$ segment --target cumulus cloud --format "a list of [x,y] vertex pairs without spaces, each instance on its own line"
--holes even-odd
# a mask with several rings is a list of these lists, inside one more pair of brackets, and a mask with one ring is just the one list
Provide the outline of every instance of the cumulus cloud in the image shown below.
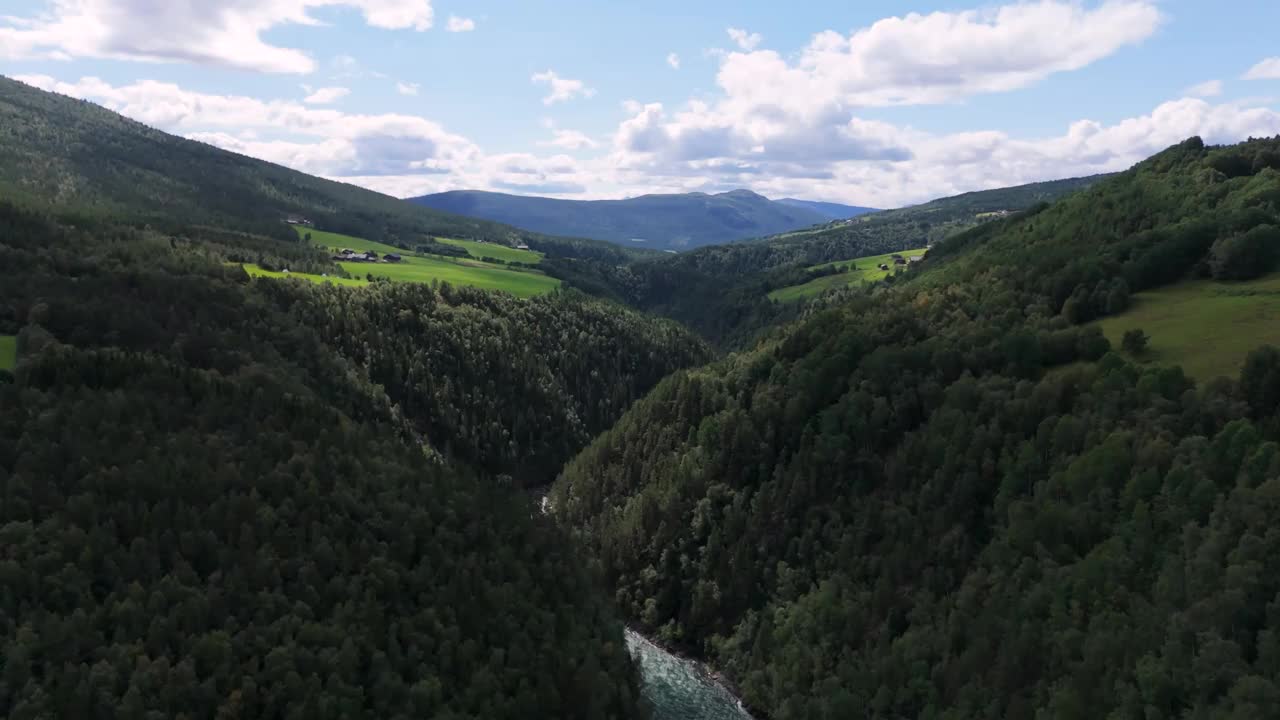
[[1204,98],[1215,97],[1221,95],[1223,91],[1223,84],[1221,80],[1211,80],[1191,86],[1184,90],[1184,94],[1191,97],[1199,97]]
[[304,103],[317,105],[324,104],[330,104],[346,96],[350,93],[350,89],[343,87],[324,87],[313,90],[305,85],[304,88],[309,94],[304,99]]
[[[861,121],[860,138],[877,138],[882,147],[910,148],[909,156],[898,158],[882,153],[881,157],[827,162],[790,154],[774,155],[757,147],[736,154],[697,158],[634,152],[614,146],[615,163],[652,183],[670,184],[680,178],[715,187],[747,186],[768,196],[824,197],[858,204],[891,207],[959,193],[1045,180],[1121,170],[1194,134],[1211,143],[1237,142],[1251,136],[1268,136],[1280,133],[1280,113],[1271,108],[1226,104],[1214,105],[1202,99],[1188,98],[1162,104],[1148,114],[1108,125],[1085,119],[1071,124],[1061,135],[1030,139],[1016,138],[998,131],[933,134],[884,124]],[[665,117],[659,105],[650,105],[625,123],[617,135],[624,138],[650,131],[658,136],[655,146],[666,147],[668,139],[662,123],[680,120]]]
[[476,24],[474,20],[469,18],[464,18],[456,16],[450,16],[446,26],[447,31],[455,33],[464,32],[469,32],[475,30]]
[[759,33],[750,33],[745,30],[731,27],[726,31],[729,36],[741,50],[748,51],[754,51],[763,39]]
[[[846,35],[829,31],[816,34],[797,55],[788,58],[770,49],[758,49],[760,36],[733,27],[728,32],[740,50],[720,54],[719,96],[690,101],[682,107],[633,103],[613,137],[612,156],[619,168],[670,176],[705,174],[756,182],[810,182],[856,180],[853,169],[896,177],[898,169],[961,163],[968,157],[988,157],[1008,140],[998,133],[973,133],[948,138],[935,148],[931,136],[859,116],[858,108],[892,105],[949,103],[983,93],[1009,91],[1031,85],[1055,73],[1078,69],[1149,37],[1161,23],[1161,14],[1151,0],[1110,0],[1094,7],[1064,0],[1042,0],[977,11],[939,12],[884,19]],[[914,192],[897,181],[874,191],[881,197],[909,197]]]
[[678,54],[674,52],[669,53],[666,59],[667,64],[673,69],[679,69],[681,63],[680,58]]
[[539,145],[547,147],[556,147],[568,150],[594,149],[598,147],[599,143],[580,131],[563,129],[553,129],[553,136],[551,140],[539,142]]
[[815,35],[793,62],[772,50],[728,53],[722,63],[717,82],[728,94],[747,104],[807,108],[834,101],[850,106],[877,106],[950,102],[981,93],[1001,92],[1027,87],[1055,73],[1079,69],[1152,35],[1163,18],[1152,0],[1111,0],[1091,10],[1076,2],[1043,0],[1035,3],[1013,4],[991,10],[916,14],[884,19],[847,36],[829,30]]
[[549,94],[543,98],[543,104],[548,105],[569,100],[579,97],[591,97],[595,94],[595,90],[586,86],[584,81],[560,77],[556,72],[550,70],[534,74],[530,80],[535,84],[541,84],[549,86]]
[[1262,60],[1245,73],[1244,79],[1255,80],[1280,79],[1280,57],[1275,57]]
[[323,6],[346,6],[360,10],[367,24],[375,28],[428,30],[434,21],[431,0],[202,0],[198,2],[157,2],[153,0],[52,0],[50,10],[34,17],[0,19],[0,57],[9,59],[70,58],[104,58],[157,62],[189,62],[276,73],[311,73],[317,63],[301,50],[274,45],[262,38],[268,30],[285,24],[319,25],[309,11]]
[[411,96],[417,96],[420,90],[420,85],[416,83],[401,82],[397,82],[396,85],[397,92],[402,95]]
[[886,208],[969,191],[1122,169],[1194,134],[1213,144],[1280,134],[1280,113],[1266,99],[1224,103],[1190,97],[1161,104],[1146,114],[1113,123],[1082,119],[1044,137],[1021,137],[995,130],[936,134],[867,118],[840,104],[816,105],[801,112],[736,102],[732,97],[671,107],[658,103],[627,103],[627,116],[606,143],[544,121],[550,137],[539,144],[547,153],[489,154],[472,141],[420,116],[397,114],[366,115],[289,101],[196,93],[171,84],[148,81],[116,86],[91,77],[67,84],[45,76],[25,76],[24,82],[100,103],[147,124],[245,154],[403,197],[465,187],[593,198],[626,196],[652,192],[720,191],[743,186],[772,197],[799,196]]

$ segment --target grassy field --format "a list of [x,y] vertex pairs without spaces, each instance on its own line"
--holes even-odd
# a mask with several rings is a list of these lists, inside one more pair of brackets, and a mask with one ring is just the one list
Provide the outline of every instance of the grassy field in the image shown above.
[[243,266],[247,273],[252,277],[286,278],[306,280],[319,283],[332,283],[337,285],[358,287],[368,285],[368,281],[364,279],[351,279],[294,272],[286,273],[266,270],[254,264],[244,264]]
[[[882,255],[872,256],[828,263],[812,266],[808,269],[814,270],[835,267],[845,268],[846,272],[819,278],[804,284],[777,289],[769,293],[770,298],[779,302],[791,302],[818,295],[829,290],[863,282],[881,280],[894,271],[886,272],[878,269],[878,264],[885,263],[893,267],[892,255],[896,253]],[[924,248],[897,253],[909,258],[924,255]],[[855,267],[851,270],[846,269],[851,265]]]
[[[367,274],[389,278],[394,282],[410,282],[427,283],[435,281],[490,290],[502,290],[520,297],[531,297],[549,292],[560,286],[560,281],[537,271],[516,269],[477,260],[429,255],[415,255],[395,247],[351,236],[299,227],[294,227],[301,237],[310,232],[312,242],[331,249],[348,248],[359,251],[372,250],[381,254],[394,253],[402,255],[403,260],[397,264],[339,263],[351,276],[361,279],[355,284],[364,285]],[[484,243],[452,240],[441,241],[463,247],[473,254],[477,252],[500,259],[524,262],[538,262],[542,256],[536,253]],[[337,279],[290,274],[316,281],[329,281]],[[260,268],[257,274],[266,274]]]
[[466,250],[473,257],[477,258],[488,257],[507,262],[515,262],[531,264],[538,264],[542,259],[544,254],[529,250],[523,250],[495,244],[473,241],[436,238],[439,242],[460,247]]
[[0,370],[12,370],[16,364],[16,336],[6,335],[0,335]]
[[310,234],[312,243],[323,247],[336,250],[346,248],[359,251],[372,250],[380,254],[392,253],[405,254],[404,250],[396,247],[347,235],[312,229],[300,226],[294,226],[295,230],[301,238]]
[[437,280],[455,285],[471,286],[483,289],[502,290],[520,297],[529,297],[549,292],[560,286],[560,281],[539,273],[512,270],[473,261],[459,260],[447,260],[433,256],[407,257],[399,264],[338,263],[352,276],[363,277],[368,273],[378,276],[387,277],[396,282],[429,282]]
[[1220,375],[1237,376],[1248,352],[1262,344],[1280,344],[1280,274],[1274,273],[1257,280],[1243,283],[1220,283],[1206,280],[1187,282],[1136,294],[1131,308],[1123,314],[1101,320],[1098,324],[1117,349],[1126,330],[1141,328],[1150,337],[1148,350],[1141,359],[1145,362],[1181,365],[1189,375],[1203,381]]

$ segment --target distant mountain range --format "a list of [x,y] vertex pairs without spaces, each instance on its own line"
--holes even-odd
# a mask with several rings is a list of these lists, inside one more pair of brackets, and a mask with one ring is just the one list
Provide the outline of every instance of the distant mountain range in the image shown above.
[[869,212],[868,208],[790,199],[774,201],[746,189],[721,193],[655,194],[620,200],[577,201],[479,191],[454,191],[413,198],[408,201],[434,209],[508,224],[535,232],[604,240],[660,249],[685,250],[708,245],[787,232]]
[[846,219],[873,212],[878,212],[879,209],[828,202],[803,200],[792,198],[784,198],[774,202],[796,207],[807,208],[823,214],[830,220]]

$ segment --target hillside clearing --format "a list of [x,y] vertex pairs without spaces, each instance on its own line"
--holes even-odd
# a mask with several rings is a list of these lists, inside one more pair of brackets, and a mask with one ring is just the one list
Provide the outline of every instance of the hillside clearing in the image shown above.
[[[302,238],[310,234],[312,242],[331,249],[372,250],[383,255],[390,253],[400,254],[403,259],[397,263],[338,262],[341,267],[361,284],[365,284],[368,275],[388,278],[395,282],[429,283],[435,281],[490,290],[501,290],[520,297],[530,297],[550,292],[560,286],[560,281],[534,270],[511,268],[474,259],[449,258],[433,255],[414,255],[400,248],[347,235],[300,227],[295,229]],[[460,246],[472,253],[480,251],[508,250],[508,256],[525,258],[520,262],[536,262],[541,259],[541,254],[485,243],[441,239],[441,241]],[[291,273],[304,279],[323,282],[335,279]],[[489,255],[503,260],[500,255]]]
[[439,242],[463,248],[473,257],[478,259],[487,257],[511,263],[537,264],[542,260],[543,254],[535,251],[518,249],[493,243],[443,238],[435,238]]
[[433,281],[439,281],[491,290],[503,290],[519,297],[529,297],[547,293],[559,287],[560,281],[539,273],[511,270],[476,262],[444,260],[434,256],[406,257],[402,262],[395,264],[339,263],[351,276],[364,277],[369,274],[379,277],[389,277],[392,281],[427,283]]
[[1187,374],[1201,381],[1224,375],[1233,377],[1238,374],[1248,353],[1262,344],[1280,345],[1280,324],[1275,321],[1280,312],[1280,273],[1273,273],[1256,280],[1238,283],[1224,283],[1207,280],[1191,281],[1136,294],[1130,310],[1097,322],[1113,346],[1118,349],[1124,333],[1132,329],[1142,329],[1151,339],[1141,362],[1181,365]]
[[8,335],[0,335],[0,370],[12,370],[16,365],[16,336]]
[[255,264],[244,264],[243,268],[252,277],[261,277],[305,280],[318,283],[328,283],[345,286],[362,287],[370,284],[364,279],[350,279],[333,276],[325,276],[305,273],[291,272],[282,272],[266,270]]
[[404,249],[382,243],[348,235],[298,226],[294,226],[295,230],[302,239],[309,235],[312,243],[325,248],[336,250],[346,248],[359,251],[365,251],[372,250],[380,254],[395,253],[400,254],[407,253]]
[[[769,293],[769,298],[778,302],[791,302],[819,295],[824,292],[858,283],[881,280],[890,275],[896,270],[893,259],[893,254],[899,254],[906,258],[922,256],[926,249],[915,249],[898,252],[839,261],[810,266],[807,270],[817,270],[835,267],[854,268],[842,273],[821,277],[803,284],[778,289]],[[878,269],[879,264],[887,264],[891,267],[888,272]]]

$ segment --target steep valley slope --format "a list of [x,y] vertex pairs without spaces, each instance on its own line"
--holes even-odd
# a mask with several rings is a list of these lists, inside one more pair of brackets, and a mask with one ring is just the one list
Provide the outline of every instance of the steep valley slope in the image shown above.
[[1280,704],[1280,534],[1271,520],[1280,509],[1280,353],[1264,346],[1247,354],[1239,377],[1198,384],[1175,366],[1136,366],[1115,352],[1091,320],[1125,310],[1132,294],[1206,274],[1237,281],[1265,272],[1280,259],[1280,139],[1211,148],[1193,139],[1049,206],[990,222],[935,245],[923,263],[898,283],[849,293],[755,348],[666,380],[569,465],[552,494],[557,517],[597,553],[625,615],[658,638],[707,658],[740,686],[749,705],[773,718],[1237,718],[1270,716]]

